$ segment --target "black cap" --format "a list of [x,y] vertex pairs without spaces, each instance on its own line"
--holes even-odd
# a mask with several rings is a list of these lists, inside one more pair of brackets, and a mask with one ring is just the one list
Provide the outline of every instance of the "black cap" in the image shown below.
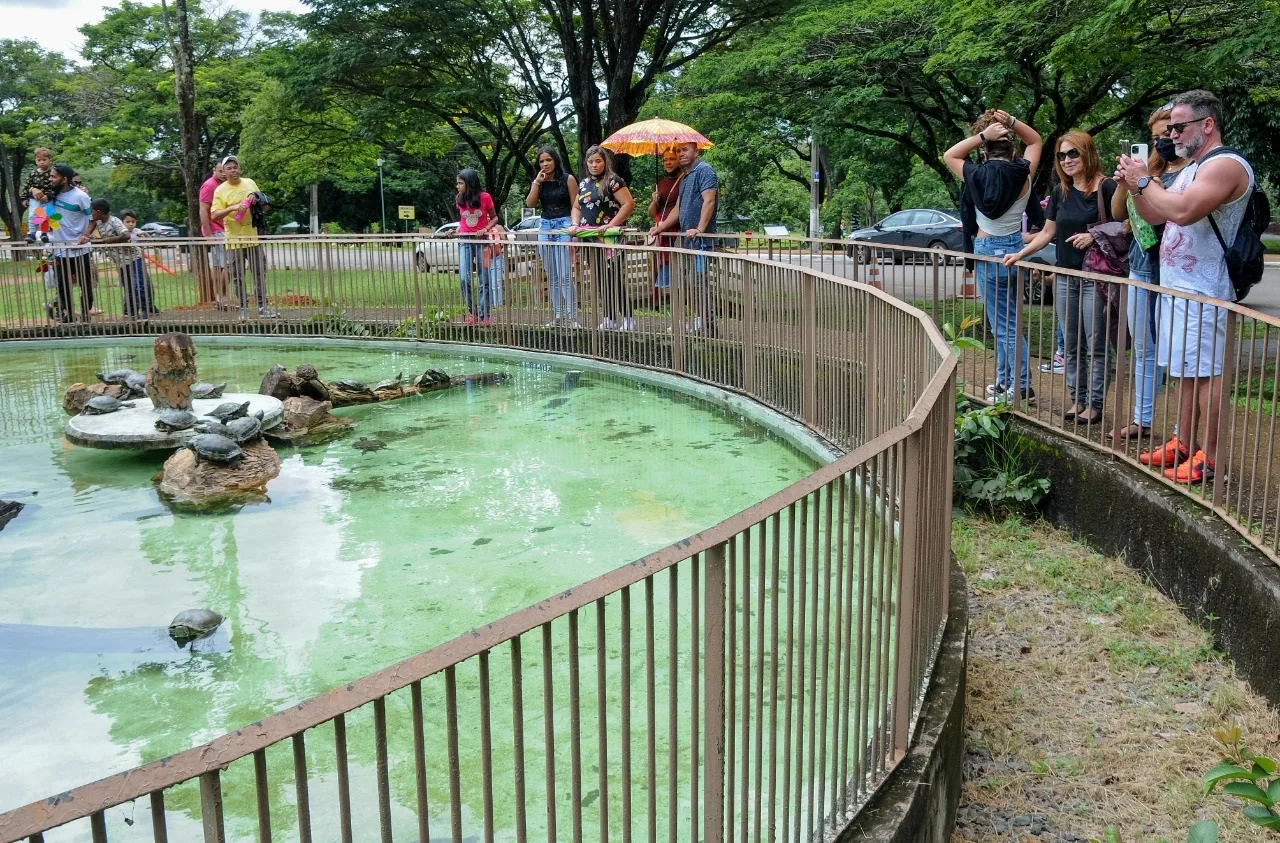
[[75,170],[69,165],[63,163],[53,164],[52,169],[58,172],[63,177],[68,180],[73,179],[77,174]]

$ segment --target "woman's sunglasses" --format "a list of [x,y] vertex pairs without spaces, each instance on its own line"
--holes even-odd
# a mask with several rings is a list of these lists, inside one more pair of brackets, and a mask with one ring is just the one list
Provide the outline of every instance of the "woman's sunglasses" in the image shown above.
[[1081,154],[1079,150],[1074,148],[1057,153],[1057,160],[1060,162],[1064,162],[1067,160],[1072,160],[1079,159]]

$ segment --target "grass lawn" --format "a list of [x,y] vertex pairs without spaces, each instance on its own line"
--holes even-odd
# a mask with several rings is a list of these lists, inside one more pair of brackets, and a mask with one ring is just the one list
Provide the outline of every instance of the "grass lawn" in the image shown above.
[[1280,717],[1237,676],[1229,660],[1211,647],[1211,638],[1120,560],[1098,555],[1048,524],[1013,518],[1001,523],[962,512],[953,525],[953,549],[966,574],[970,590],[971,644],[968,676],[966,777],[954,841],[1020,841],[1037,832],[1041,841],[1183,842],[1192,823],[1203,818],[1220,822],[1223,841],[1262,841],[1268,833],[1248,823],[1234,799],[1201,795],[1201,776],[1219,760],[1210,730],[1227,723],[1240,724],[1253,751],[1274,757],[1280,749]]

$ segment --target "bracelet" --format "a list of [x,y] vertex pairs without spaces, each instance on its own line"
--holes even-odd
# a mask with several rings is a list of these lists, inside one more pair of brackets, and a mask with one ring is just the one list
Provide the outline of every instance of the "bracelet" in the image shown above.
[[1016,117],[1011,117],[1011,122],[1009,126],[1010,129],[1012,129],[1016,126],[1017,122],[1018,122]]

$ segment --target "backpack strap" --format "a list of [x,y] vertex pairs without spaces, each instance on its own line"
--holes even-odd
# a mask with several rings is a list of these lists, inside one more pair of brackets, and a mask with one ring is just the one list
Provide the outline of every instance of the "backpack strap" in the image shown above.
[[[1237,149],[1223,145],[1213,150],[1197,163],[1197,175],[1199,167],[1212,158],[1219,155],[1232,154],[1244,160],[1243,154]],[[1236,236],[1239,237],[1249,219],[1251,212],[1251,197],[1253,188],[1247,188],[1244,198],[1250,203],[1246,205]],[[1210,211],[1206,217],[1225,254],[1229,249],[1214,218],[1214,211]]]

